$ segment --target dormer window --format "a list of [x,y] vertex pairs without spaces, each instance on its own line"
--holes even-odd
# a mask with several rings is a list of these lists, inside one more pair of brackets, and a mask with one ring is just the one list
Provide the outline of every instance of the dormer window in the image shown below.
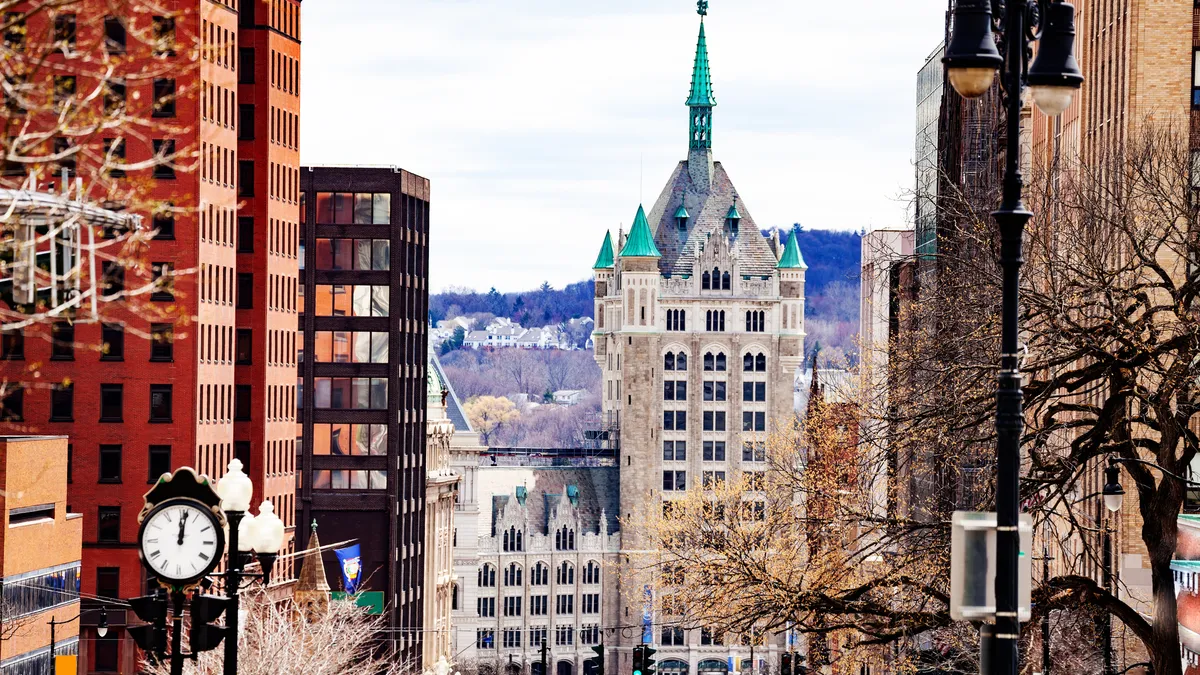
[[730,234],[736,235],[739,229],[739,225],[741,217],[737,207],[737,202],[735,196],[734,201],[726,215],[726,227]]
[[682,232],[687,230],[687,223],[690,215],[682,202],[675,213],[674,217],[676,221],[678,229]]

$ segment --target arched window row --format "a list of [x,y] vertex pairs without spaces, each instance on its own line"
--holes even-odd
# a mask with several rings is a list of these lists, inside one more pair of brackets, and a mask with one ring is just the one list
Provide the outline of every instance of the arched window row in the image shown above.
[[664,357],[664,370],[669,371],[686,371],[688,367],[686,354],[682,353],[667,352]]
[[726,355],[722,353],[713,354],[711,351],[704,355],[704,371],[711,371],[722,372],[727,370],[727,362]]
[[486,564],[480,568],[478,575],[478,587],[483,588],[494,588],[496,585],[496,568],[490,564]]
[[667,310],[667,331],[686,331],[686,310],[677,310]]
[[549,568],[545,563],[539,562],[532,568],[531,585],[538,586],[547,585],[549,582]]
[[583,572],[583,584],[599,584],[601,581],[601,569],[599,564],[595,561],[588,561]]
[[706,312],[706,331],[711,332],[725,332],[725,311],[721,310],[710,310]]
[[752,354],[747,353],[743,359],[743,372],[766,372],[767,368],[766,363],[766,357],[764,353]]
[[506,552],[510,552],[514,551],[519,552],[524,550],[523,545],[523,531],[518,529],[513,526],[503,533],[502,540],[502,550]]
[[556,532],[555,547],[556,550],[575,550],[576,546],[575,539],[575,531],[567,526],[564,526]]
[[731,282],[732,278],[729,271],[721,272],[718,268],[714,268],[711,272],[705,271],[702,275],[702,290],[731,290]]
[[745,328],[746,332],[765,332],[766,328],[765,311],[746,311]]

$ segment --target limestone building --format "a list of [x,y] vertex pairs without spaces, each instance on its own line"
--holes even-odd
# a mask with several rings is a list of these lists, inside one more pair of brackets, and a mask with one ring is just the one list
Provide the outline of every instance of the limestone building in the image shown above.
[[457,430],[449,409],[450,391],[431,352],[427,373],[426,466],[425,525],[424,628],[422,667],[426,670],[432,669],[441,659],[452,660],[451,641],[451,619],[453,587],[453,547],[454,517],[461,475],[451,464],[451,446]]
[[[794,374],[803,361],[805,266],[793,232],[785,243],[763,235],[724,167],[713,159],[714,99],[701,2],[701,23],[688,100],[688,155],[676,167],[648,214],[640,205],[629,235],[606,236],[596,263],[595,358],[603,370],[603,410],[621,426],[618,456],[622,520],[632,523],[693,487],[736,478],[743,469],[765,469],[763,445],[771,429],[792,423]],[[672,627],[669,617],[654,613],[652,631],[663,675],[741,669],[750,647],[715,641],[701,631]],[[608,668],[628,672],[631,646],[640,641],[642,631],[617,631],[609,645]],[[622,589],[620,615],[640,624],[644,609],[637,589]],[[646,549],[634,530],[622,529],[622,550]],[[776,662],[776,648],[758,647],[755,659]]]

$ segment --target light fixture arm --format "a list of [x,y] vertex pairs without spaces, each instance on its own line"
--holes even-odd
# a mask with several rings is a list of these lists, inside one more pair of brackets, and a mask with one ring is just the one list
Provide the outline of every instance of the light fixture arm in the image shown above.
[[1191,481],[1175,473],[1168,470],[1153,462],[1135,458],[1109,457],[1109,466],[1116,466],[1122,464],[1136,464],[1143,465],[1161,472],[1165,476],[1169,477],[1183,484],[1188,488],[1200,488],[1200,482]]

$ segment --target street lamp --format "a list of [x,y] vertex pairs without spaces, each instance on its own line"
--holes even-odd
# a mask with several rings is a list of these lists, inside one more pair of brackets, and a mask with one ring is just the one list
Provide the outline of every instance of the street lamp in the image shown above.
[[[71,618],[66,620],[57,620],[52,616],[48,623],[50,628],[50,642],[49,651],[51,662],[51,670],[54,671],[54,662],[56,646],[56,626],[70,623],[82,617],[85,612],[94,610],[81,610],[78,614]],[[103,606],[99,608],[100,616],[96,629],[97,636],[101,638],[105,637],[108,632],[108,627],[107,610]]]
[[[226,611],[226,629],[223,671],[226,675],[237,675],[239,595],[243,580],[260,578],[264,586],[269,584],[270,575],[283,542],[285,527],[274,511],[273,503],[266,501],[261,503],[258,517],[248,513],[253,491],[252,482],[242,470],[243,464],[235,457],[229,464],[227,473],[218,482],[216,489],[229,524],[228,551],[225,576],[225,592],[230,601]],[[261,574],[244,573],[244,565],[250,561],[252,553],[256,554],[262,570]]]
[[[1032,87],[1035,102],[1048,116],[1062,113],[1084,80],[1074,57],[1074,6],[1062,0],[957,0],[953,16],[953,29],[943,62],[952,86],[966,99],[984,95],[998,70],[1006,108],[1006,163],[1001,206],[993,215],[1001,230],[1001,264],[1003,274],[1001,364],[997,391],[996,570],[995,586],[996,620],[992,648],[988,649],[992,675],[1015,675],[1018,671],[1018,598],[1020,438],[1024,427],[1019,353],[1019,273],[1022,262],[1022,239],[1026,223],[1032,216],[1022,201],[1020,113],[1024,86]],[[1030,67],[1027,51],[1034,42],[1039,42],[1038,56]],[[993,30],[1002,31],[1004,56],[997,48]],[[993,16],[1002,17],[1002,24],[994,25]]]
[[1162,467],[1150,461],[1132,458],[1109,457],[1109,465],[1106,469],[1106,482],[1102,489],[1105,505],[1108,510],[1115,513],[1121,509],[1125,492],[1119,481],[1120,472],[1119,465],[1124,464],[1140,464],[1156,470],[1165,476],[1184,484],[1186,488],[1200,488],[1200,483],[1189,480]]

